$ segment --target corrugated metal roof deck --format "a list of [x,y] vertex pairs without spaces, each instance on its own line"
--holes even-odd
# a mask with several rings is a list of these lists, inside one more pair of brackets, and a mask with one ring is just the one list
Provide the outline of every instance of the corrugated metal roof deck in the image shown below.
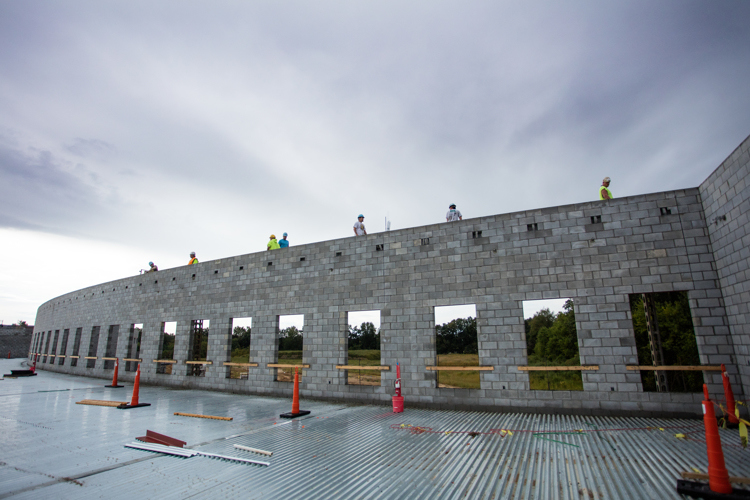
[[[387,407],[342,405],[302,400],[301,408],[312,410],[312,415],[291,421],[277,418],[292,405],[289,400],[142,386],[140,400],[153,406],[124,411],[108,407],[75,405],[82,399],[128,400],[133,388],[107,389],[101,380],[43,372],[35,377],[0,382],[0,432],[2,436],[0,471],[0,498],[186,498],[196,495],[211,498],[434,498],[647,499],[680,498],[674,490],[680,470],[708,470],[702,421],[508,414],[410,409],[395,415]],[[271,462],[268,468],[203,457],[178,458],[123,447],[145,433],[147,428],[188,442],[187,446],[201,451]],[[740,447],[737,431],[720,430],[729,475],[750,477],[749,452]],[[233,417],[231,422],[173,416],[174,411]],[[233,448],[234,443],[275,452],[271,458]],[[15,359],[0,362],[4,374],[19,364]],[[687,434],[687,439],[676,439],[675,433]]]

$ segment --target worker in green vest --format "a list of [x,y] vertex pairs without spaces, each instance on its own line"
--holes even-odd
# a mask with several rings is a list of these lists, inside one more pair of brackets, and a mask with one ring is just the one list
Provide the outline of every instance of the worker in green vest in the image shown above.
[[610,200],[614,198],[611,191],[608,188],[610,184],[611,180],[609,177],[605,177],[603,180],[602,186],[600,186],[599,194],[600,200]]
[[281,249],[280,248],[280,246],[274,234],[272,234],[268,243],[267,244],[267,250]]
[[196,256],[195,252],[191,252],[190,255],[190,259],[188,265],[191,265],[198,264],[199,261],[198,260],[196,257]]

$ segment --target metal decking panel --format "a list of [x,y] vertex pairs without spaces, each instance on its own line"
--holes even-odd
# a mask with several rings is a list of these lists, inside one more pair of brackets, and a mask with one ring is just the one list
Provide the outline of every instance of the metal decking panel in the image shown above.
[[[302,400],[301,408],[313,411],[310,416],[293,420],[278,419],[279,413],[289,411],[289,400],[142,386],[141,400],[153,406],[125,411],[112,408],[75,405],[80,399],[128,399],[131,389],[107,389],[97,386],[97,380],[43,372],[35,378],[14,380],[0,387],[0,430],[4,438],[0,472],[0,498],[66,498],[184,498],[199,494],[225,498],[394,498],[625,499],[680,498],[674,489],[681,470],[708,470],[702,422],[693,420],[535,415],[413,409],[395,415],[388,407],[342,405]],[[269,467],[242,464],[203,456],[183,458],[124,448],[148,428],[189,442],[187,446],[205,452],[269,462]],[[720,430],[729,475],[750,477],[748,451],[740,447],[737,430]],[[173,416],[175,411],[234,417],[231,422]],[[271,458],[233,448],[234,443],[274,452]],[[687,434],[687,439],[676,439],[675,433]],[[73,391],[60,390],[71,383]]]

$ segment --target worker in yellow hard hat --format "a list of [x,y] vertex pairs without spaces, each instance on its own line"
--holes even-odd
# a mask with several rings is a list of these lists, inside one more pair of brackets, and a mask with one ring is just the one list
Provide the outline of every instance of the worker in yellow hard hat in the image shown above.
[[603,180],[602,186],[600,186],[599,193],[600,200],[610,200],[614,198],[611,191],[608,188],[610,184],[611,180],[609,177],[605,177]]
[[281,248],[274,234],[272,234],[271,233],[269,242],[267,244],[267,250],[272,250]]

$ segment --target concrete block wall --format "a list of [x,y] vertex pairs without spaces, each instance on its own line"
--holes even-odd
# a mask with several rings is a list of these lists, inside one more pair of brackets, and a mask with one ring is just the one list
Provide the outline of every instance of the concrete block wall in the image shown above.
[[750,187],[748,176],[750,172],[750,137],[748,137],[732,153],[700,186],[700,190],[714,261],[704,265],[713,265],[719,279],[721,295],[706,302],[705,307],[724,310],[729,323],[721,326],[729,331],[734,346],[725,349],[725,359],[733,366],[731,373],[733,381],[738,377],[743,387],[744,394],[750,394]]
[[[403,394],[408,404],[433,407],[594,414],[699,414],[700,394],[644,393],[637,373],[625,369],[637,361],[628,294],[670,291],[688,291],[702,363],[732,365],[733,346],[698,188],[490,216],[316,243],[280,250],[237,256],[123,279],[72,292],[46,302],[38,310],[35,331],[43,350],[50,332],[69,330],[67,353],[79,326],[83,331],[77,367],[64,357],[64,364],[43,364],[44,369],[104,378],[112,377],[100,358],[91,369],[84,361],[94,326],[101,329],[97,357],[104,356],[110,325],[119,325],[117,356],[124,357],[132,324],[143,323],[142,382],[236,392],[291,396],[292,384],[275,380],[275,371],[265,365],[277,362],[278,315],[304,314],[304,362],[311,366],[302,373],[301,396],[387,404],[392,394],[396,362],[402,365]],[[584,391],[530,391],[528,375],[517,368],[527,364],[522,301],[551,298],[573,298],[582,364],[597,364],[600,370],[583,373]],[[494,368],[480,374],[480,390],[437,388],[435,374],[425,367],[436,364],[434,307],[476,303],[480,365]],[[381,314],[381,364],[390,366],[379,387],[347,385],[345,372],[334,367],[346,362],[346,312],[378,309]],[[231,320],[240,317],[253,317],[250,360],[260,365],[249,369],[248,380],[227,379]],[[204,377],[189,376],[187,365],[191,319],[210,319],[208,366]],[[163,322],[177,321],[173,374],[156,373]],[[724,394],[719,375],[706,373],[712,395]],[[135,374],[120,371],[126,381]]]
[[24,358],[28,356],[30,343],[32,338],[33,327],[22,327],[6,325],[0,325],[0,357],[7,357],[10,352],[10,358]]

